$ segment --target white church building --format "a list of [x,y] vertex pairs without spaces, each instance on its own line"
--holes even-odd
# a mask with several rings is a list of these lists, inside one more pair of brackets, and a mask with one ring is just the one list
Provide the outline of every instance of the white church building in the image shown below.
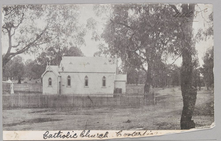
[[43,90],[43,94],[63,94],[92,96],[93,95],[109,96],[113,96],[114,92],[122,93],[126,93],[126,88],[127,74],[118,74],[117,59],[106,58],[98,57],[76,57],[64,56],[61,61],[60,65],[58,66],[47,65],[45,72],[42,75]]

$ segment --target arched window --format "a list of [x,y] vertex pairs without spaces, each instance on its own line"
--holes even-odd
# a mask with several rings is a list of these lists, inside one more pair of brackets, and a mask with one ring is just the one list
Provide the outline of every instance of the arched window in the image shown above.
[[102,81],[102,86],[105,87],[106,87],[106,78],[107,77],[103,76]]
[[67,86],[71,86],[71,77],[69,75],[67,78]]
[[88,84],[88,78],[89,77],[85,76],[85,85],[87,88]]
[[48,86],[52,86],[52,79],[50,77],[48,80]]

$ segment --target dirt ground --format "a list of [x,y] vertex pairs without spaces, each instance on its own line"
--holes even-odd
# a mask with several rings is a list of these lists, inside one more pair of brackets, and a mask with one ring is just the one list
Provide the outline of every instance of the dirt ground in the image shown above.
[[[166,88],[164,89],[158,89],[156,93],[156,100],[154,105],[150,105],[144,106],[137,108],[119,107],[85,108],[80,109],[78,108],[72,108],[52,109],[54,108],[40,109],[35,108],[29,109],[11,109],[3,110],[3,130],[82,130],[86,129],[101,130],[134,130],[138,129],[159,130],[163,130],[180,129],[180,118],[182,110],[182,98],[180,88]],[[214,99],[213,94],[209,91],[204,89],[198,92],[196,106],[194,113],[193,119],[196,124],[196,128],[204,128],[208,127],[213,123],[214,119]]]

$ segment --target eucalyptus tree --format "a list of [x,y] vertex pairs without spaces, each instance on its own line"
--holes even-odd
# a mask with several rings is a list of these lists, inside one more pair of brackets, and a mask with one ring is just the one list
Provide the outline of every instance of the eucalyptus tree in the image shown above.
[[56,48],[52,47],[50,47],[45,51],[41,52],[41,53],[35,60],[31,61],[26,61],[27,63],[25,64],[26,74],[29,78],[41,78],[41,76],[45,70],[48,63],[50,62],[51,65],[59,65],[62,58],[62,56],[84,56],[84,55],[80,49],[76,47],[68,47],[70,48],[65,47],[60,50],[57,51]]
[[78,22],[79,8],[75,5],[7,5],[9,6],[4,6],[2,11],[3,15],[3,23],[2,27],[3,37],[4,38],[3,43],[3,47],[8,49],[3,56],[3,66],[16,55],[24,53],[29,53],[38,52],[39,48],[42,48],[58,46],[61,48],[69,46],[78,46],[84,44],[84,40],[83,38],[85,34],[85,30]]
[[[182,32],[177,40],[180,44],[180,48],[182,59],[182,65],[180,75],[181,73],[181,88],[183,99],[183,108],[181,118],[181,129],[186,129],[193,128],[195,127],[195,123],[192,119],[192,117],[194,110],[197,97],[197,81],[196,77],[193,76],[197,74],[198,69],[196,69],[197,61],[198,59],[194,57],[195,51],[195,47],[196,41],[200,41],[204,38],[198,38],[205,36],[206,38],[213,35],[213,22],[212,12],[208,17],[211,22],[209,22],[209,28],[202,32],[198,32],[198,34],[194,39],[193,30],[193,26],[194,18],[197,16],[198,12],[203,12],[201,11],[196,11],[196,5],[194,4],[183,4],[179,7],[175,6],[176,5],[171,5],[171,6],[174,10],[180,22],[180,28]],[[203,14],[205,13],[200,13]],[[205,21],[205,16],[204,19]]]
[[202,75],[203,73],[203,78],[207,88],[207,91],[210,87],[211,88],[213,89],[214,83],[214,76],[213,72],[214,62],[214,55],[213,48],[211,48],[207,50],[206,53],[203,58],[204,63],[201,69]]
[[13,77],[14,80],[18,80],[18,84],[20,84],[23,76],[24,76],[25,70],[25,65],[24,65],[22,57],[18,56],[15,57],[11,60],[10,60],[8,64],[7,63],[5,67],[6,71],[4,73],[3,71],[3,75],[5,78],[9,78],[12,79]]
[[145,94],[148,95],[152,84],[153,74],[154,69],[161,63],[163,62],[164,57],[168,55],[168,52],[172,52],[175,54],[179,54],[179,51],[176,47],[175,37],[174,35],[178,33],[177,28],[180,24],[172,20],[174,12],[170,5],[158,4],[120,4],[118,5],[113,5],[112,7],[113,11],[101,37],[103,37],[108,46],[101,48],[101,52],[108,53],[111,55],[116,55],[122,59],[124,66],[131,66],[139,70],[142,70],[146,72],[146,79],[144,89]]
[[124,65],[128,64],[138,69],[143,69],[146,73],[146,80],[144,89],[145,95],[149,93],[153,77],[153,72],[157,65],[161,63],[168,55],[182,57],[182,66],[180,71],[181,87],[183,102],[183,107],[180,124],[182,129],[194,128],[195,124],[192,118],[195,105],[197,92],[196,83],[194,83],[193,71],[197,59],[195,55],[195,41],[193,33],[193,24],[195,8],[195,4],[180,4],[176,5],[162,4],[126,4],[124,5],[112,5],[112,11],[110,19],[106,25],[102,36],[108,45],[100,48],[100,53],[105,53],[111,55],[118,55],[123,61]]
[[[47,57],[46,58],[48,59],[45,59],[49,62],[50,62],[51,65],[59,65],[62,59],[62,56],[84,56],[84,55],[80,48],[76,47],[65,47],[59,50],[55,50],[57,49],[53,47],[49,47],[51,48],[48,48],[46,52],[42,52],[42,53],[38,58],[39,60],[42,56],[43,53],[43,58]],[[46,61],[44,61],[45,63],[46,65]]]
[[[203,63],[204,63],[200,69],[200,71],[203,75],[203,79],[205,84],[208,90],[210,86],[212,88],[213,88],[214,82],[214,76],[213,72],[214,62],[214,46],[211,44],[210,48],[208,48],[202,59],[203,59]],[[214,39],[213,32],[214,34],[213,27],[213,12],[208,16],[209,20],[205,21],[208,23],[208,28],[204,29],[200,29],[197,35],[197,40],[201,40],[210,41],[212,39]]]

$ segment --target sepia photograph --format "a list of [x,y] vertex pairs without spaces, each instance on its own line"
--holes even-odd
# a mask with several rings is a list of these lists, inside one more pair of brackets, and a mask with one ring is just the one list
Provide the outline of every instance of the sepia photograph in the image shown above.
[[[200,3],[119,3],[115,4],[49,4],[3,5],[2,10],[2,114],[3,131],[44,131],[43,139],[53,138],[49,131],[57,131],[57,136],[63,131],[82,130],[80,136],[89,137],[90,131],[97,130],[118,130],[116,137],[124,130],[129,131],[144,131],[143,136],[150,130],[174,130],[179,131],[193,129],[209,129],[215,126],[214,117],[214,45],[213,22],[213,5]],[[108,131],[101,136],[97,134],[98,139],[108,137]],[[133,136],[135,132],[130,135],[124,132],[124,136]],[[136,132],[136,136],[140,134]]]

